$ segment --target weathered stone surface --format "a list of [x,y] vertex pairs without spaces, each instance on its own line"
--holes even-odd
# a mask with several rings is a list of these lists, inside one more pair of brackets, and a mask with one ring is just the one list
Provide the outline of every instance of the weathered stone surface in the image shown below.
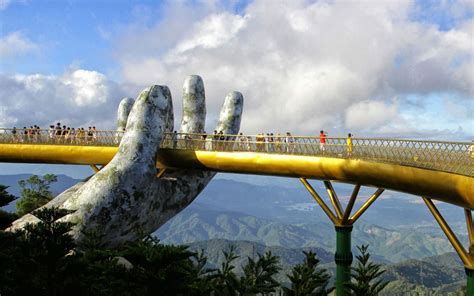
[[119,256],[112,258],[113,261],[115,261],[116,265],[124,267],[127,270],[129,270],[133,268],[133,264],[129,261],[123,257]]
[[243,108],[243,96],[240,92],[234,91],[226,96],[224,103],[222,107],[218,123],[217,131],[223,131],[224,134],[238,134],[240,127],[241,120]]
[[131,110],[135,101],[134,100],[133,98],[126,98],[122,99],[119,105],[117,115],[117,131],[123,131],[126,127],[128,117]]
[[180,133],[200,133],[204,132],[205,121],[206,115],[205,94],[204,85],[202,80],[200,76],[195,75],[191,75],[184,81],[183,92],[183,98],[182,119],[181,124]]
[[[74,211],[62,219],[75,223],[72,235],[80,244],[84,231],[99,231],[110,245],[116,245],[126,241],[135,240],[154,231],[192,202],[216,173],[197,170],[167,170],[161,179],[156,178],[157,172],[155,165],[158,148],[164,132],[173,131],[173,117],[171,93],[167,87],[155,85],[144,90],[135,101],[126,120],[128,109],[133,101],[127,99],[120,102],[118,125],[126,122],[126,130],[120,144],[118,152],[109,164],[96,174],[64,192],[44,207],[59,207]],[[192,75],[186,80],[183,90],[183,114],[180,132],[191,133],[199,133],[204,131],[206,109],[204,86],[200,76]],[[243,105],[243,96],[237,92],[232,92],[226,97],[216,129],[227,134],[237,134],[239,130]],[[21,228],[25,223],[37,220],[33,215],[27,215],[15,221],[12,229]]]

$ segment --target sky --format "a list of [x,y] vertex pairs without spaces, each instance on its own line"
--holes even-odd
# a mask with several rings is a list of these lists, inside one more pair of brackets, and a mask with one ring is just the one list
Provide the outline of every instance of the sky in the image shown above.
[[[407,0],[325,1],[295,0],[291,1],[265,0],[244,1],[232,0],[183,1],[65,0],[0,0],[0,127],[21,127],[36,124],[44,128],[55,122],[77,127],[96,126],[101,129],[114,129],[117,105],[123,97],[136,97],[141,90],[153,84],[169,85],[175,105],[175,129],[179,128],[182,86],[187,75],[198,74],[204,79],[207,105],[207,131],[213,130],[224,98],[228,92],[237,90],[243,93],[245,102],[241,131],[250,134],[265,132],[281,133],[289,131],[299,135],[315,135],[323,128],[331,136],[342,136],[350,132],[356,137],[368,136],[469,141],[474,139],[474,3],[466,0],[412,1]],[[2,164],[0,174],[51,169],[46,167]],[[88,170],[59,166],[53,170],[65,171],[75,176]]]

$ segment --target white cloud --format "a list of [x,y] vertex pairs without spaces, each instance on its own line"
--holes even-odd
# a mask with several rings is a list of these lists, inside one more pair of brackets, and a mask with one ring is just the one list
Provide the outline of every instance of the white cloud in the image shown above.
[[[414,94],[424,95],[436,92],[452,92],[473,99],[473,43],[472,20],[465,20],[452,30],[444,32],[431,25],[414,22],[409,17],[414,5],[411,1],[348,2],[344,1],[275,1],[255,0],[240,15],[221,10],[213,3],[208,6],[198,6],[169,3],[162,19],[153,26],[132,25],[117,43],[116,57],[122,67],[123,81],[145,86],[152,83],[169,84],[178,106],[183,79],[189,74],[200,74],[205,81],[210,117],[209,123],[213,124],[223,99],[228,91],[238,90],[244,93],[245,103],[242,131],[247,132],[273,131],[280,132],[291,130],[300,133],[313,133],[323,128],[343,132],[356,127],[371,132],[390,129],[392,125],[399,130],[417,130],[404,118],[404,111],[390,98]],[[370,112],[372,119],[368,120],[365,112]],[[422,106],[429,108],[428,102],[421,102]],[[384,112],[382,117],[376,112]]]
[[82,126],[95,125],[101,128],[114,128],[115,118],[115,111],[121,98],[125,93],[122,87],[111,81],[107,80],[103,74],[93,71],[78,69],[69,71],[59,76],[35,74],[31,75],[12,75],[0,74],[0,97],[2,101],[0,112],[0,126],[28,126],[36,124],[42,127],[46,127],[57,121],[70,126]]
[[[343,1],[275,1],[255,0],[240,15],[223,9],[214,1],[200,5],[189,5],[184,1],[168,2],[159,21],[150,25],[151,14],[136,13],[137,20],[126,28],[121,38],[114,40],[114,55],[121,67],[122,82],[118,85],[99,72],[76,69],[57,76],[40,75],[0,75],[1,125],[38,124],[42,126],[58,120],[74,125],[94,124],[112,128],[115,118],[115,108],[122,96],[135,96],[141,88],[154,84],[167,84],[173,93],[178,121],[181,103],[179,99],[184,79],[188,74],[200,74],[204,79],[208,104],[208,131],[212,129],[224,97],[229,91],[238,90],[244,94],[245,104],[242,131],[247,133],[292,131],[301,134],[313,134],[321,129],[328,130],[331,135],[342,135],[350,131],[358,135],[391,135],[443,137],[445,133],[459,136],[459,130],[472,134],[473,70],[473,19],[465,19],[458,22],[457,26],[445,32],[432,25],[415,22],[409,18],[413,5],[410,1],[351,2]],[[19,32],[14,32],[0,39],[0,58],[33,51],[39,47]],[[441,107],[445,111],[434,112],[430,98],[437,93],[448,94]],[[406,96],[414,94],[419,98],[416,107],[411,107]],[[119,35],[115,33],[103,38],[115,38]]]
[[237,15],[233,15],[226,13],[219,14],[215,14],[208,17],[195,28],[195,32],[191,33],[190,38],[184,40],[176,46],[177,53],[183,53],[186,51],[201,47],[205,49],[210,49],[219,47],[224,45],[228,42],[238,33],[245,23],[244,18]]
[[4,59],[7,58],[17,56],[34,51],[38,49],[38,45],[33,42],[26,37],[21,31],[17,31],[8,34],[0,38],[0,58]]
[[346,109],[345,114],[346,126],[351,127],[357,129],[365,130],[379,128],[389,123],[392,123],[399,118],[398,112],[398,107],[396,103],[389,104],[384,102],[377,101],[373,101],[365,100],[367,101],[362,101],[350,106]]
[[102,74],[95,71],[77,70],[61,78],[61,83],[71,88],[72,92],[71,96],[77,106],[94,105],[100,105],[107,102],[110,90],[110,85],[109,85],[106,77]]

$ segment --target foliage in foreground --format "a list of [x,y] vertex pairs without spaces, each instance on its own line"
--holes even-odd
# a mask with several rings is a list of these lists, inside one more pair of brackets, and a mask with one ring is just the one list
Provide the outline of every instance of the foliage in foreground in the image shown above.
[[288,277],[292,283],[290,288],[284,287],[283,288],[284,295],[292,296],[315,295],[320,295],[322,296],[327,295],[335,288],[328,288],[330,277],[326,270],[318,268],[319,261],[314,252],[310,251],[311,252],[303,252],[305,256],[305,261],[301,264],[297,265],[293,268],[292,272]]
[[[302,264],[296,265],[288,276],[292,285],[284,288],[275,278],[280,269],[278,257],[269,252],[258,254],[256,258],[248,258],[240,273],[236,272],[236,266],[232,263],[238,258],[233,247],[223,252],[225,260],[217,270],[208,268],[207,259],[202,253],[191,252],[186,246],[161,245],[157,240],[150,237],[115,248],[108,248],[98,233],[85,233],[86,239],[77,247],[69,233],[73,225],[70,223],[58,222],[60,218],[68,214],[68,211],[53,208],[36,210],[33,214],[39,218],[40,223],[27,225],[24,230],[13,232],[0,232],[0,294],[5,295],[184,295],[269,295],[273,293],[291,296],[298,295],[327,295],[334,289],[328,285],[330,276],[327,271],[318,267],[319,261],[314,252],[304,252],[306,258]],[[367,266],[369,256],[366,252],[366,248],[362,247],[358,260]],[[383,283],[375,286],[379,292],[387,284]],[[376,270],[370,274],[376,277],[382,273]]]
[[[0,210],[0,229],[4,229],[10,225],[18,216],[14,213],[10,213],[3,210]],[[8,186],[5,186],[0,184],[0,208],[7,205],[11,202],[17,198],[13,195],[7,192]]]
[[357,295],[376,296],[387,286],[388,282],[381,280],[380,277],[385,271],[380,264],[376,264],[370,261],[370,255],[368,252],[368,245],[363,245],[357,247],[361,254],[356,256],[357,261],[357,265],[351,268],[352,270],[351,277],[352,281],[346,284],[346,288],[347,292],[351,295]]
[[86,234],[87,238],[81,246],[76,246],[69,232],[73,225],[56,221],[69,212],[52,208],[38,210],[32,213],[39,218],[40,223],[27,225],[24,230],[15,232],[0,232],[0,280],[1,284],[0,291],[2,295],[141,295],[244,295],[267,294],[275,291],[279,285],[273,277],[279,271],[278,258],[269,253],[260,256],[255,260],[250,258],[244,268],[244,275],[240,277],[236,275],[232,261],[237,258],[231,249],[227,254],[227,261],[220,270],[206,269],[207,260],[203,255],[189,251],[186,246],[176,246],[162,245],[156,240],[149,237],[141,241],[130,243],[119,248],[107,248],[99,236],[94,233]]

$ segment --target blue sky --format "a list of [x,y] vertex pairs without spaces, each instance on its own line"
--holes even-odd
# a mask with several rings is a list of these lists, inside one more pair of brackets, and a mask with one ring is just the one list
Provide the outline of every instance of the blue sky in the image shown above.
[[[74,66],[113,74],[117,67],[113,57],[113,45],[112,38],[122,30],[128,24],[137,23],[146,27],[163,18],[162,9],[167,1],[119,0],[39,0],[18,1],[12,0],[6,9],[0,11],[0,23],[1,37],[11,32],[20,31],[32,41],[41,45],[40,50],[24,58],[5,62],[0,71],[12,73],[19,72],[26,74],[38,73],[59,74],[69,67]],[[239,13],[245,8],[247,1],[232,1],[232,3],[221,2],[220,7]],[[189,1],[189,4],[199,6],[199,1]]]
[[11,61],[1,70],[7,72],[18,72],[29,74],[38,72],[52,74],[59,74],[72,65],[89,69],[102,71],[114,68],[114,63],[111,55],[112,47],[106,35],[111,34],[123,24],[133,21],[135,13],[138,13],[140,5],[149,5],[157,1],[88,1],[47,1],[13,2],[4,10],[0,12],[1,26],[1,33],[4,37],[10,32],[21,31],[35,43],[41,44],[40,50],[28,56],[28,60],[24,58]]
[[[473,3],[465,0],[421,1],[267,1],[263,0],[245,1],[124,1],[102,0],[70,1],[0,0],[0,126],[42,125],[61,120],[72,126],[92,124],[113,129],[116,106],[123,96],[135,97],[140,90],[153,83],[168,84],[174,96],[177,118],[179,123],[181,86],[187,74],[200,74],[205,81],[208,107],[208,126],[214,124],[224,96],[231,90],[239,90],[245,95],[245,107],[242,128],[244,132],[284,132],[288,129],[297,134],[310,134],[321,129],[328,129],[331,135],[341,135],[350,131],[359,136],[377,136],[469,140],[474,137],[473,104]],[[27,170],[22,167],[2,165],[0,173]]]

